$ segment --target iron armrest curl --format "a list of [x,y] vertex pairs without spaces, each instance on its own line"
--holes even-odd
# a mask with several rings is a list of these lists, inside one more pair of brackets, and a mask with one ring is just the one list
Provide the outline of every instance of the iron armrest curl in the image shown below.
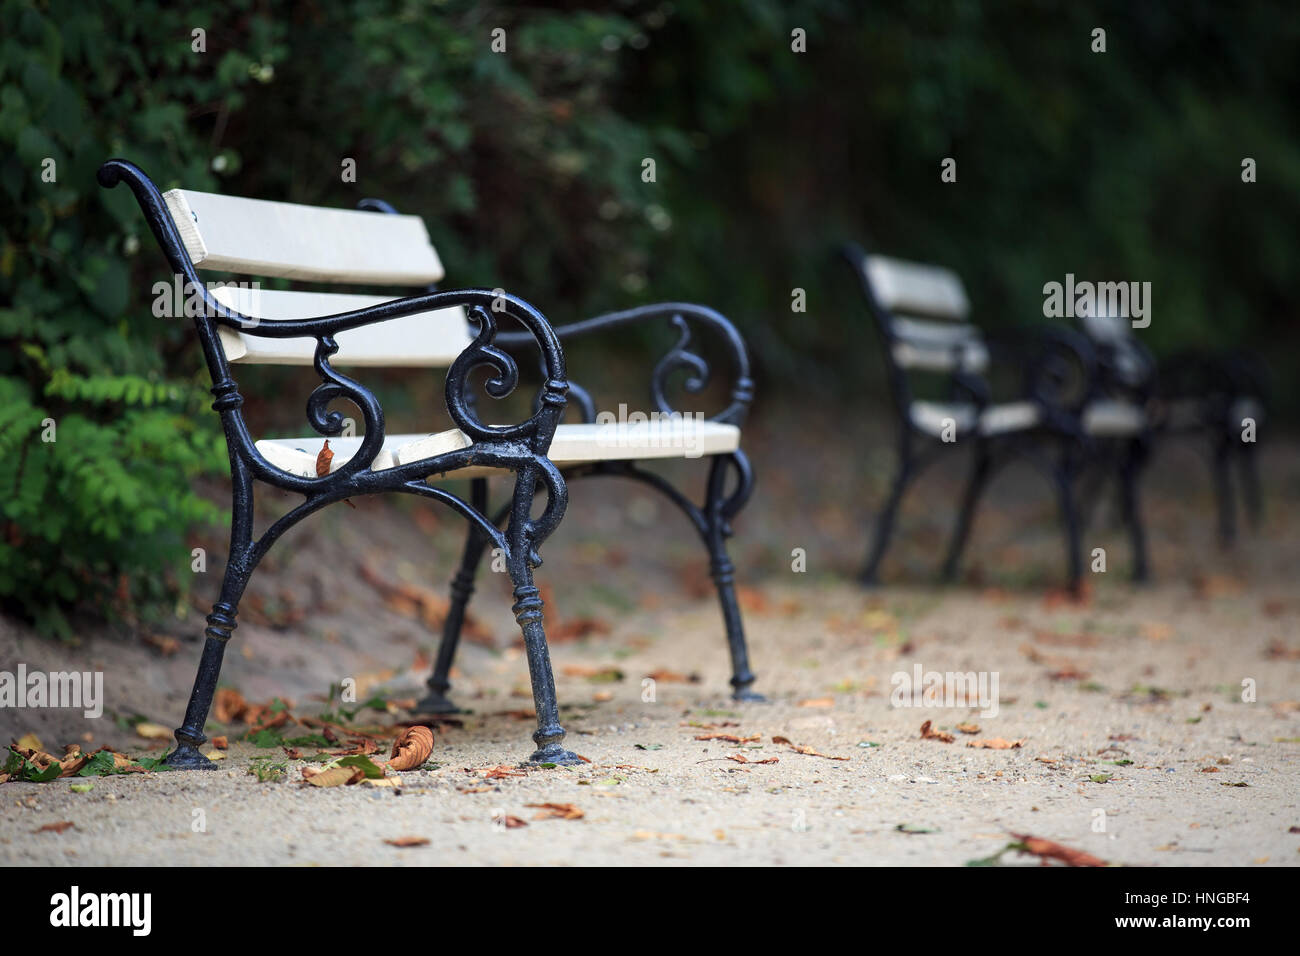
[[[678,341],[654,366],[651,382],[651,399],[657,411],[666,414],[677,413],[668,399],[668,380],[675,372],[686,371],[691,373],[682,386],[688,393],[697,394],[707,387],[712,371],[708,363],[696,349],[691,323],[696,323],[712,331],[724,344],[731,360],[734,377],[729,397],[731,402],[724,410],[710,417],[711,421],[741,426],[755,394],[747,345],[741,334],[727,318],[711,308],[691,303],[665,302],[609,313],[554,327],[554,332],[561,341],[634,324],[668,319],[677,331]],[[587,391],[571,383],[573,400],[580,406],[584,421],[593,422],[596,416],[595,406]],[[536,344],[523,333],[502,333],[496,340],[504,348],[523,348]]]

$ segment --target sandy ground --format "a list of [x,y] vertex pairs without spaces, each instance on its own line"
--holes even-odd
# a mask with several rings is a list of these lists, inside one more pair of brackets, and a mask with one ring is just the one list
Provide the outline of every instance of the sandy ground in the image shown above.
[[[796,468],[771,467],[736,537],[753,659],[768,703],[735,705],[727,698],[725,645],[697,543],[663,504],[625,485],[575,486],[573,514],[545,549],[539,580],[552,588],[547,612],[569,745],[591,764],[487,777],[531,752],[527,666],[514,646],[505,576],[486,574],[475,606],[484,638],[465,647],[455,677],[464,724],[441,727],[427,768],[401,773],[401,789],[364,786],[322,790],[301,785],[302,762],[234,740],[244,728],[208,726],[233,740],[219,770],[0,785],[0,864],[167,864],[419,865],[430,864],[961,864],[996,853],[1017,833],[1032,833],[1122,865],[1296,865],[1300,858],[1300,600],[1294,592],[1296,467],[1290,447],[1273,448],[1267,461],[1269,521],[1226,556],[1211,544],[1208,491],[1183,452],[1165,458],[1147,493],[1158,584],[1138,591],[1124,582],[1125,542],[1101,511],[1088,544],[1107,547],[1110,567],[1080,605],[1051,592],[1061,573],[1060,548],[1044,487],[1028,472],[1001,480],[973,538],[965,583],[942,590],[929,585],[962,463],[929,477],[909,504],[883,588],[867,593],[851,583],[868,502],[878,501],[889,447],[864,440],[858,459],[824,464],[822,488],[801,485]],[[428,671],[432,635],[421,617],[357,577],[362,564],[379,579],[445,592],[461,523],[424,507],[364,501],[356,513],[334,508],[254,578],[222,680],[252,700],[288,697],[299,715],[319,714],[328,685],[353,676],[364,694],[414,697]],[[86,737],[142,755],[161,745],[134,737],[124,719],[136,714],[171,727],[179,720],[192,676],[202,615],[190,609],[172,628],[132,634],[88,633],[75,647],[49,642],[0,619],[0,669],[102,668],[108,697],[106,716],[91,722],[70,711],[0,711],[4,738],[35,731],[51,751]],[[966,707],[894,706],[894,675],[922,671],[998,674],[997,715]],[[258,756],[287,764],[286,781],[261,783],[247,767]],[[817,444],[781,453],[757,435],[758,460],[817,458]],[[573,804],[581,819],[539,819],[541,803]],[[197,603],[213,599],[220,559],[195,589]],[[985,750],[967,744],[998,737],[1019,747]],[[789,553],[804,547],[809,570],[791,571]],[[956,740],[921,739],[925,720]],[[653,702],[643,700],[643,677],[658,673]],[[385,844],[406,836],[430,841],[412,849]],[[598,681],[581,673],[614,669],[623,677]],[[63,833],[34,831],[61,820],[75,824]],[[709,733],[734,734],[744,743],[697,739]],[[402,712],[357,718],[395,724]],[[1254,682],[1254,702],[1243,701],[1243,681]]]

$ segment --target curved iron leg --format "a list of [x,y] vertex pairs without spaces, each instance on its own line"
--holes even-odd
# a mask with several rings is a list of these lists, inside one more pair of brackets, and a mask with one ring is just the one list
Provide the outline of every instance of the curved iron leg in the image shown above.
[[949,551],[942,570],[942,578],[948,582],[955,578],[961,555],[967,542],[978,500],[987,483],[990,469],[990,459],[985,443],[981,439],[976,446],[971,469]]
[[219,598],[206,620],[205,641],[197,673],[182,725],[174,731],[177,748],[163,761],[167,766],[178,769],[215,769],[215,765],[197,749],[207,740],[203,730],[213,700],[226,646],[236,625],[237,606],[257,561],[250,546],[253,509],[253,497],[251,479],[245,464],[231,451],[232,507],[230,549]]
[[[703,516],[705,520],[704,537],[710,560],[710,573],[717,591],[723,615],[732,666],[733,699],[739,700],[762,701],[764,697],[750,689],[756,678],[750,666],[742,618],[735,591],[734,579],[735,569],[727,553],[726,538],[731,535],[730,519],[748,496],[750,489],[745,485],[752,480],[746,460],[738,450],[731,455],[715,457],[712,462],[708,482],[707,496]],[[730,499],[725,494],[727,469],[734,463],[738,470],[741,484]]]
[[1239,451],[1239,468],[1245,508],[1252,529],[1258,530],[1262,519],[1262,499],[1255,444],[1243,442]]
[[[532,570],[534,565],[540,562],[533,549],[533,523],[530,517],[535,491],[536,473],[530,468],[521,471],[517,477],[507,535],[509,546],[507,565],[514,587],[515,602],[512,609],[523,636],[538,725],[533,737],[538,749],[528,758],[527,763],[569,765],[583,762],[581,758],[561,746],[566,733],[559,720],[557,698],[543,621],[543,604],[538,587],[534,584]],[[566,489],[561,485],[557,494],[568,496]]]
[[[422,714],[446,714],[459,713],[459,708],[446,696],[450,686],[449,675],[458,645],[468,603],[474,591],[475,578],[489,539],[471,522],[469,526],[460,566],[450,586],[451,597],[433,673],[427,682],[428,692],[416,706],[415,711]],[[472,505],[486,515],[488,499],[486,478],[472,479],[471,492]]]
[[1218,531],[1220,548],[1232,547],[1236,537],[1235,510],[1230,468],[1231,450],[1231,439],[1225,435],[1219,437],[1214,451],[1213,466],[1218,515]]
[[177,769],[216,769],[216,764],[203,755],[198,749],[207,739],[203,731],[215,692],[223,660],[225,648],[236,625],[237,605],[249,575],[233,563],[228,564],[220,600],[214,604],[212,612],[207,616],[206,638],[194,684],[182,725],[175,730],[176,748],[164,761],[167,766]]
[[1149,571],[1143,524],[1141,519],[1138,492],[1138,480],[1148,455],[1148,448],[1145,439],[1137,439],[1132,442],[1126,452],[1121,466],[1120,477],[1121,506],[1124,520],[1129,529],[1133,556],[1133,581],[1144,582],[1149,579]]
[[901,460],[887,503],[877,519],[874,540],[869,550],[865,565],[859,577],[860,581],[863,585],[871,586],[878,583],[878,567],[886,551],[893,529],[897,510],[900,504],[906,485],[911,477],[911,463],[906,457]]
[[1082,570],[1082,562],[1078,513],[1073,488],[1073,470],[1067,461],[1056,467],[1054,475],[1062,521],[1065,533],[1067,553],[1068,583],[1069,590],[1077,595],[1080,591]]

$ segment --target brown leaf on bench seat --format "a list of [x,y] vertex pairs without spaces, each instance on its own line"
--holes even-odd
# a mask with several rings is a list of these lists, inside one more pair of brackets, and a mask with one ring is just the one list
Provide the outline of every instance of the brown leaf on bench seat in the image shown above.
[[[324,477],[330,473],[331,463],[334,457],[334,453],[329,446],[329,440],[326,438],[322,449],[317,456],[316,465],[316,473],[317,477]],[[344,499],[344,503],[355,510],[355,506],[350,500]]]
[[431,730],[423,726],[413,726],[407,728],[394,742],[388,767],[397,771],[415,769],[421,766],[431,754],[434,744],[434,738]]

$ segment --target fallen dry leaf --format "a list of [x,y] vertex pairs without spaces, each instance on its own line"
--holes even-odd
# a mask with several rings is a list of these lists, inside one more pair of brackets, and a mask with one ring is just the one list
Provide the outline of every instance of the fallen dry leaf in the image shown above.
[[1169,640],[1173,635],[1174,631],[1170,625],[1159,622],[1144,622],[1140,628],[1140,633],[1143,638],[1149,641],[1158,643]]
[[976,734],[980,732],[981,728],[979,725],[970,723],[957,724],[955,729],[964,734]]
[[647,677],[659,683],[700,683],[701,677],[697,674],[684,675],[673,671],[660,669],[649,673]]
[[850,759],[848,757],[828,755],[820,752],[809,746],[805,746],[790,744],[791,749],[796,753],[828,759],[840,761],[846,761]]
[[1012,836],[1023,845],[1022,852],[1034,855],[1044,859],[1056,859],[1069,866],[1082,867],[1096,867],[1107,866],[1106,862],[1087,853],[1069,848],[1055,842],[1030,835],[1013,833]]
[[568,665],[563,668],[562,673],[567,676],[584,678],[595,681],[620,681],[624,680],[624,674],[621,670],[611,667],[596,667],[585,665]]
[[348,767],[337,766],[322,770],[318,770],[314,768],[304,768],[302,772],[304,781],[313,786],[324,788],[351,785],[358,783],[365,777],[365,771],[359,767]]
[[580,819],[585,816],[584,812],[573,804],[565,803],[549,803],[533,804],[525,804],[526,807],[538,809],[542,811],[534,816],[535,820],[548,819],[560,819],[571,820]]
[[1049,679],[1056,681],[1085,680],[1089,675],[1088,672],[1080,669],[1073,665],[1068,665],[1062,668],[1048,672],[1047,675]]
[[779,758],[774,757],[758,760],[751,760],[742,755],[730,755],[726,758],[741,764],[775,764],[779,762]]
[[213,718],[221,723],[230,723],[242,720],[248,708],[247,703],[240,692],[231,688],[220,688],[216,693],[213,705]]
[[76,825],[71,821],[59,821],[61,822],[48,823],[38,828],[35,832],[49,832],[62,833]]
[[398,771],[415,769],[421,766],[431,755],[434,744],[433,732],[426,726],[413,726],[406,729],[394,742],[388,767],[393,770]]
[[387,839],[383,842],[388,845],[400,848],[407,848],[425,846],[431,842],[428,838],[411,836],[406,836],[393,839]]
[[1244,586],[1240,579],[1226,574],[1201,574],[1194,577],[1192,581],[1194,592],[1197,597],[1210,599],[1237,596],[1243,591]]
[[774,744],[791,744],[791,741],[787,738],[783,736],[773,736],[771,739]]
[[821,698],[806,699],[798,702],[796,706],[807,708],[827,708],[834,707],[836,701],[831,697],[823,697]]
[[1002,738],[992,738],[990,739],[980,739],[967,741],[966,746],[971,748],[1006,750],[1007,749],[1017,749],[1022,747],[1024,740],[1019,740],[1009,741]]
[[1098,636],[1084,633],[1064,634],[1036,628],[1033,633],[1034,641],[1054,646],[1089,648],[1097,646],[1100,641]]
[[932,721],[928,720],[922,724],[920,731],[922,739],[934,739],[944,743],[952,743],[955,739],[954,735],[945,731],[936,730],[932,726]]
[[721,740],[727,742],[739,744],[755,742],[761,740],[761,735],[757,734],[747,737],[741,737],[733,734],[719,733],[707,733],[709,734],[697,735],[694,739],[698,741]]
[[612,627],[609,622],[599,618],[591,617],[579,617],[561,621],[547,629],[548,643],[563,643],[577,640],[594,635],[606,635],[612,632]]
[[211,742],[214,747],[219,750],[224,750],[228,749],[228,738],[224,735],[212,737]]
[[484,771],[484,779],[498,779],[510,777],[522,777],[527,775],[526,772],[517,769],[506,765],[501,765]]

